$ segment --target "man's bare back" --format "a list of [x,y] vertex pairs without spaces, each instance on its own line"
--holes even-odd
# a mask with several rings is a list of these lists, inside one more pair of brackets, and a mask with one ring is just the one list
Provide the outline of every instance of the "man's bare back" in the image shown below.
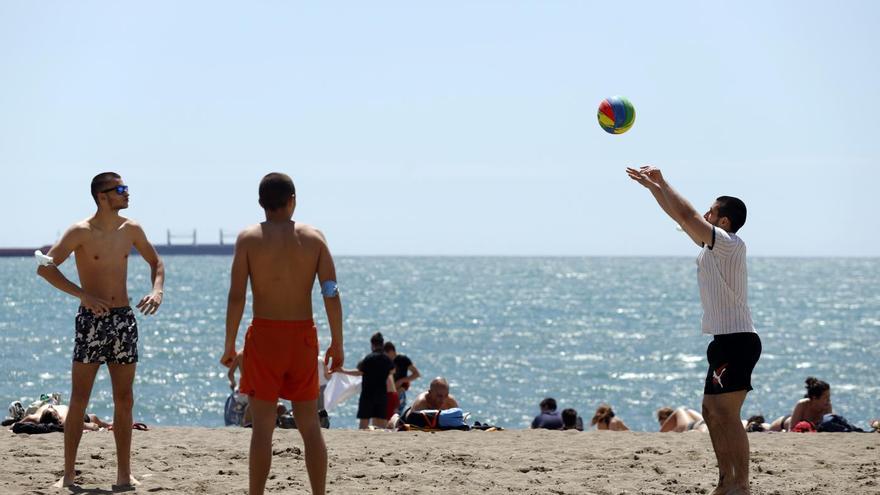
[[[326,241],[320,231],[308,225],[291,221],[285,222],[264,222],[245,229],[240,235],[236,247],[238,255],[244,256],[253,295],[253,311],[255,317],[277,320],[303,320],[312,318],[312,290],[316,276],[321,270],[322,253],[325,260],[328,256]],[[328,274],[329,279],[335,279],[335,275]]]
[[[327,456],[318,418],[318,379],[314,362],[318,355],[317,330],[312,319],[312,291],[317,277],[321,283],[331,340],[324,357],[325,366],[331,361],[334,371],[343,365],[342,308],[336,285],[335,267],[324,236],[315,228],[292,221],[296,204],[294,183],[286,174],[269,173],[261,181],[259,191],[260,203],[266,215],[266,221],[243,230],[237,239],[233,258],[227,309],[225,349],[220,362],[228,368],[240,362],[243,368],[240,389],[252,397],[249,404],[253,420],[249,461],[249,494],[263,494],[272,459],[272,439],[276,418],[275,406],[279,396],[291,400],[305,449],[306,462],[312,493],[324,494],[326,481]],[[236,346],[238,330],[245,307],[248,279],[253,293],[253,321],[246,336],[241,361]]]

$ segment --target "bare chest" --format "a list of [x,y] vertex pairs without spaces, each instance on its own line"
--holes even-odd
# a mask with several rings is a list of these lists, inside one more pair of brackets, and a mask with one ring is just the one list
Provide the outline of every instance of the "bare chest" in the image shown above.
[[113,232],[107,233],[98,231],[92,232],[87,238],[75,251],[77,265],[95,267],[105,267],[122,266],[126,264],[133,246],[133,240],[125,230],[121,229]]

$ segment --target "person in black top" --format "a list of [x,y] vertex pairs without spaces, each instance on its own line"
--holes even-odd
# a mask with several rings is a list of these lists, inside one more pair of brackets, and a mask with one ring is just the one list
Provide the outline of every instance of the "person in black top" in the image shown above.
[[362,376],[362,385],[357,414],[360,429],[367,429],[371,422],[373,427],[384,428],[387,422],[386,413],[386,406],[387,394],[386,383],[390,373],[395,369],[392,361],[383,351],[384,338],[381,333],[377,331],[370,339],[372,351],[359,362],[356,370],[343,369],[339,372],[351,375]]
[[401,354],[397,354],[395,345],[389,341],[384,343],[384,352],[392,360],[395,367],[394,376],[394,380],[399,399],[399,404],[397,408],[398,414],[402,415],[406,404],[406,392],[410,387],[410,383],[420,377],[420,372],[414,365],[408,356]]

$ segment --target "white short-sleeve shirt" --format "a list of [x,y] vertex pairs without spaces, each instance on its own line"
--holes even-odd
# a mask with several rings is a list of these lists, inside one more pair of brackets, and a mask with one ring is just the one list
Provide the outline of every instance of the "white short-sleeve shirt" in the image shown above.
[[747,301],[747,272],[745,243],[739,237],[720,228],[713,227],[713,247],[704,246],[696,261],[698,268],[698,281],[703,311],[702,324],[702,333],[714,335],[755,331]]

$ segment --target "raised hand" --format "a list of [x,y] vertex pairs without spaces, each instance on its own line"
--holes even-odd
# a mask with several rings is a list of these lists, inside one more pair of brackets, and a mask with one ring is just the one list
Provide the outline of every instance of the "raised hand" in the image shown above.
[[626,172],[629,177],[643,186],[647,188],[658,187],[658,183],[650,178],[648,174],[642,171],[642,169],[635,169],[630,167],[626,167]]
[[642,174],[646,175],[650,180],[660,185],[664,180],[662,173],[660,169],[650,165],[642,166],[639,170]]

